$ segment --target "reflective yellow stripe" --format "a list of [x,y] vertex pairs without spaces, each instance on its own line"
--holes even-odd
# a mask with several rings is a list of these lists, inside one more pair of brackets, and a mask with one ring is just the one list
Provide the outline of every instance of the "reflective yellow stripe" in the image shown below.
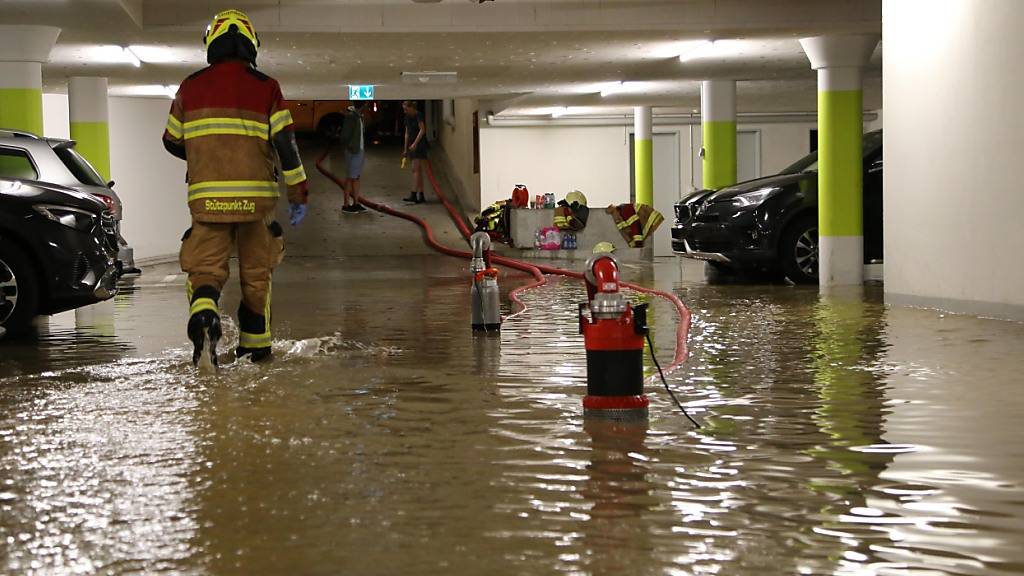
[[177,120],[174,116],[169,114],[166,126],[166,130],[173,138],[178,139],[182,138],[183,135],[181,122]]
[[246,348],[265,348],[271,346],[272,342],[272,338],[269,334],[261,335],[254,335],[243,332],[240,332],[239,337],[239,346]]
[[648,236],[651,230],[655,225],[659,225],[664,219],[659,212],[653,212],[648,219],[644,226],[643,233],[644,237]]
[[286,184],[291,185],[296,185],[307,179],[303,166],[300,166],[291,170],[284,170],[283,173]]
[[268,280],[268,289],[263,313],[265,330],[264,334],[252,334],[240,331],[239,338],[239,346],[247,348],[261,348],[270,347],[272,343],[271,330],[270,332],[271,316],[272,284],[272,276]]
[[639,220],[639,216],[635,214],[626,220],[625,220],[624,224],[629,225],[631,225]]
[[191,302],[194,293],[193,288],[193,287],[190,280],[186,280],[186,290],[187,302]]
[[211,181],[189,185],[188,198],[190,202],[197,199],[206,198],[242,198],[246,197],[275,198],[279,196],[278,184],[270,181]]
[[203,136],[216,135],[235,135],[255,137],[265,140],[269,139],[268,132],[269,128],[266,123],[238,118],[206,118],[193,121],[185,122],[183,126],[185,139],[189,139]]
[[198,298],[190,305],[190,316],[206,310],[210,310],[216,313],[220,313],[218,307],[215,301],[210,298]]
[[628,228],[631,225],[627,222],[623,221],[616,224],[617,228],[621,230]]
[[270,119],[270,135],[273,136],[288,126],[294,123],[289,110],[287,109],[283,109],[273,114]]

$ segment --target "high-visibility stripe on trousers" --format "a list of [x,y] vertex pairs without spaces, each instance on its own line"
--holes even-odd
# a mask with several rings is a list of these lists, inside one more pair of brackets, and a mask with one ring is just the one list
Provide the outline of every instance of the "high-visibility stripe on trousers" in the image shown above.
[[[239,322],[243,341],[256,346],[240,344],[249,348],[269,346],[270,338],[271,278],[273,269],[283,260],[283,239],[280,226],[276,222],[256,221],[240,223],[215,223],[195,222],[182,239],[180,258],[182,271],[188,274],[187,291],[190,295],[205,287],[213,288],[219,294],[228,280],[229,262],[233,247],[237,245],[242,296],[242,302]],[[193,313],[199,310],[195,307],[208,307],[201,297],[190,304]]]

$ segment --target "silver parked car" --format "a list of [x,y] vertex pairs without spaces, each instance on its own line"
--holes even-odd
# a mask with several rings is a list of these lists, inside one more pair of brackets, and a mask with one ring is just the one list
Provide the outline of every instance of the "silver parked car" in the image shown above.
[[140,273],[134,262],[133,250],[120,234],[120,227],[123,215],[122,202],[113,189],[114,182],[105,182],[89,162],[75,150],[75,142],[71,140],[48,138],[42,138],[30,132],[0,128],[0,177],[56,184],[91,194],[104,202],[114,215],[118,238],[118,266],[123,274]]

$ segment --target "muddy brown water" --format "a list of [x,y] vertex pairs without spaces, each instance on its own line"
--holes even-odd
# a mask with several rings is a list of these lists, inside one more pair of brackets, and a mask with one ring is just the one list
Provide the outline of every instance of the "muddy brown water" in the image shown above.
[[[470,335],[466,263],[431,255],[411,224],[374,215],[340,215],[340,197],[310,168],[314,194],[306,224],[288,229],[289,257],[275,275],[275,361],[268,366],[232,365],[214,377],[193,374],[183,342],[186,306],[176,266],[148,267],[141,278],[128,280],[112,302],[52,318],[28,341],[0,341],[0,573],[381,575],[574,574],[770,575],[813,574],[1024,574],[1024,448],[1019,416],[1024,412],[1024,324],[884,306],[880,288],[822,298],[814,288],[706,283],[701,267],[669,261],[623,267],[627,279],[675,292],[693,309],[692,358],[668,382],[705,427],[695,431],[658,386],[649,387],[652,414],[645,424],[619,425],[582,418],[585,358],[574,315],[583,287],[563,280],[525,295],[531,309],[506,323],[498,339]],[[395,204],[408,192],[408,171],[398,171],[398,153],[373,149],[368,156],[363,190]],[[657,353],[665,362],[673,355],[674,309],[654,299],[651,320]],[[460,240],[436,203],[411,208],[434,222],[439,241],[455,246]],[[222,300],[225,311],[236,308],[239,296],[233,279]],[[527,281],[523,275],[502,274],[503,289]]]
[[[4,573],[364,574],[1013,574],[1024,573],[1024,462],[1020,440],[1022,324],[884,306],[877,287],[861,295],[820,297],[815,289],[780,286],[709,285],[673,263],[630,269],[627,274],[647,284],[675,290],[693,309],[692,359],[668,381],[705,428],[695,431],[659,388],[651,386],[652,413],[647,423],[617,424],[582,418],[585,361],[573,314],[584,292],[578,282],[558,280],[525,296],[532,309],[506,323],[499,338],[474,338],[470,333],[463,263],[432,256],[412,259],[294,259],[284,265],[274,291],[305,291],[278,304],[274,363],[264,366],[233,364],[214,377],[193,374],[176,330],[183,313],[178,284],[141,281],[105,307],[55,319],[29,342],[4,342],[0,349],[0,569]],[[672,308],[655,299],[652,320],[659,356],[670,358],[675,319]],[[505,289],[525,278],[503,277]]]

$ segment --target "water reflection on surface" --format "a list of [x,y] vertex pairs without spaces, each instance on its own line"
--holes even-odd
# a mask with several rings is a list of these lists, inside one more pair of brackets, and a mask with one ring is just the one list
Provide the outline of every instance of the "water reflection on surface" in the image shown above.
[[[1017,364],[1024,340],[1023,325],[883,306],[879,289],[820,297],[815,290],[785,286],[709,285],[668,265],[628,272],[651,284],[674,289],[694,310],[693,357],[669,382],[705,427],[695,431],[660,388],[652,388],[650,421],[627,424],[581,418],[585,360],[574,316],[583,287],[567,280],[527,294],[530,310],[507,323],[499,337],[472,338],[461,263],[425,257],[420,264],[353,261],[316,272],[324,281],[308,285],[311,261],[290,261],[277,279],[280,294],[303,285],[309,298],[279,303],[275,362],[269,366],[232,365],[213,378],[192,376],[180,341],[180,295],[175,287],[150,284],[130,293],[133,304],[84,314],[68,327],[52,323],[33,341],[0,347],[0,570],[214,573],[497,574],[986,574],[1022,572],[1023,462],[1016,421],[1021,405]],[[672,308],[655,299],[651,319],[658,353],[670,357],[675,323]]]

